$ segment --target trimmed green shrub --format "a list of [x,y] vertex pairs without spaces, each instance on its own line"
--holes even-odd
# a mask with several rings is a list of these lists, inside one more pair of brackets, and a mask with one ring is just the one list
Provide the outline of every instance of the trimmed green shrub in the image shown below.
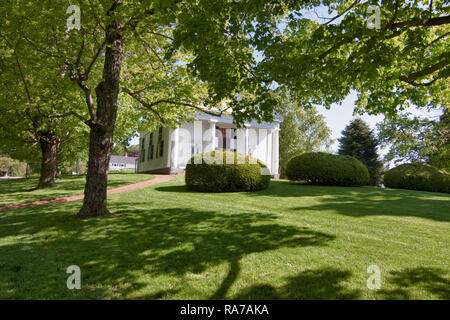
[[266,165],[254,158],[235,152],[217,150],[210,152],[197,154],[190,159],[186,167],[185,181],[188,188],[191,190],[206,192],[224,192],[253,191],[266,189],[269,185],[271,176],[262,173],[268,172]]
[[370,176],[367,167],[354,157],[345,155],[336,155],[320,152],[315,153],[305,153],[290,160],[286,167],[286,175],[289,180],[298,181],[302,180],[312,184],[322,185],[343,186],[360,186],[369,184]]
[[430,165],[416,164],[403,164],[392,169],[385,173],[384,178],[384,184],[386,187],[393,188],[417,190],[437,192],[450,193],[450,174],[444,170],[440,170]]

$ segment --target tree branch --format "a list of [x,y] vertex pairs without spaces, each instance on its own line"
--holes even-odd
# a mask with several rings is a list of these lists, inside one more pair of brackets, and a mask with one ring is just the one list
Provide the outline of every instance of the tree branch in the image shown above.
[[444,60],[443,60],[427,68],[417,72],[412,73],[407,76],[400,76],[399,79],[400,80],[414,86],[429,86],[439,79],[438,77],[428,82],[416,82],[417,79],[424,77],[434,72],[446,67],[449,64]]
[[152,8],[145,11],[141,14],[140,15],[131,17],[124,25],[123,29],[124,29],[129,26],[130,26],[134,29],[145,15],[153,15],[154,13],[154,9]]
[[[137,39],[141,41],[144,45],[144,47],[149,55],[149,49],[153,54],[153,55],[157,57],[157,58],[161,64],[164,70],[166,70],[166,66],[164,63],[164,62],[155,50],[150,46],[146,40],[141,37],[135,28],[133,28],[133,31],[136,36]],[[152,63],[151,65],[152,69],[154,69]]]
[[48,119],[57,118],[59,119],[70,116],[74,116],[78,118],[84,123],[89,126],[90,125],[90,121],[77,113],[75,111],[71,111],[69,112],[61,114],[47,115],[43,116]]
[[103,51],[106,44],[106,40],[105,40],[98,49],[95,55],[92,60],[83,76],[84,80],[87,80],[91,71],[92,68],[95,63],[100,55]]
[[429,86],[433,84],[439,78],[436,78],[428,82],[416,82],[412,80],[410,80],[406,77],[400,77],[399,79],[402,81],[407,83],[413,86]]
[[122,91],[128,94],[132,97],[142,105],[147,108],[158,116],[163,123],[165,123],[166,122],[162,115],[157,112],[153,107],[159,104],[164,103],[178,105],[192,108],[207,114],[220,117],[223,113],[223,111],[216,112],[197,106],[193,104],[179,101],[175,101],[167,99],[162,99],[149,103],[146,102],[134,92],[133,92],[126,88],[122,88]]
[[174,38],[170,37],[170,36],[158,33],[151,31],[147,31],[148,33],[159,36],[166,38],[170,40],[174,40]]
[[166,103],[171,104],[180,105],[196,109],[197,110],[211,115],[220,117],[223,113],[223,111],[216,112],[188,103],[175,101],[164,99],[162,99],[151,103],[152,106],[155,105],[162,103]]
[[134,92],[126,88],[122,88],[121,91],[125,92],[137,101],[143,106],[150,110],[153,113],[158,116],[162,123],[166,123],[166,121],[162,115],[153,108],[152,108],[155,104],[150,103],[150,104],[145,102],[145,101]]
[[323,59],[328,56],[331,52],[337,49],[343,45],[344,43],[345,45],[345,41],[340,41],[326,51],[319,55],[318,57],[319,59]]
[[97,25],[99,25],[102,30],[106,31],[106,28],[102,25],[101,21],[98,16],[97,16],[95,12],[94,5],[92,2],[92,0],[89,0],[89,2],[92,13],[93,16],[96,21]]
[[446,15],[448,16],[437,17],[426,19],[428,20],[413,19],[405,21],[394,23],[389,27],[390,30],[400,28],[407,27],[407,28],[411,27],[424,26],[436,26],[448,24],[450,23],[450,15]]
[[83,38],[80,49],[78,53],[75,65],[76,67],[76,71],[79,79],[81,79],[80,65],[81,59],[84,49],[85,43]]
[[70,70],[70,72],[69,79],[77,83],[78,85],[83,91],[85,95],[85,99],[91,119],[90,120],[94,122],[96,121],[96,117],[95,113],[94,106],[91,89],[84,81],[82,76],[74,70],[73,64],[69,66]]
[[330,18],[332,19],[328,21],[324,24],[326,25],[330,24],[332,22],[348,12],[350,10],[356,5],[359,3],[359,0],[355,0],[345,11],[332,18]]
[[412,73],[406,77],[408,80],[413,81],[423,77],[432,73],[447,66],[449,64],[444,60],[441,61],[427,68],[417,72]]
[[396,0],[395,3],[394,13],[392,17],[383,29],[383,33],[384,32],[393,24],[397,17],[398,11],[398,1]]
[[25,91],[30,104],[33,104],[34,102],[31,97],[31,96],[26,80],[20,63],[16,52],[14,49],[14,54],[16,63],[19,71],[20,76],[22,80]]
[[450,15],[445,16],[432,18],[431,18],[424,24],[427,26],[435,26],[449,24],[450,22]]
[[96,121],[96,117],[94,107],[92,95],[90,87],[82,81],[78,82],[78,84],[85,94],[86,105],[87,104],[89,112],[91,118],[90,120],[94,122]]
[[446,33],[441,36],[438,37],[426,45],[426,48],[430,47],[431,45],[445,37],[449,35],[450,33],[450,31]]

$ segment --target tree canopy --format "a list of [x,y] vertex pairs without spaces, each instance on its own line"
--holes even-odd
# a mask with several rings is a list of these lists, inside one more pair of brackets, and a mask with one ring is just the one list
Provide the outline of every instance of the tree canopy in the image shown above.
[[[411,105],[423,108],[435,108],[450,105],[448,85],[448,78],[450,74],[450,44],[448,36],[450,31],[450,20],[448,0],[412,1],[399,0],[389,1],[329,0],[306,3],[303,11],[290,13],[285,22],[284,33],[265,35],[258,39],[261,46],[256,47],[264,52],[265,59],[260,66],[259,75],[276,80],[280,84],[288,86],[297,92],[297,97],[302,104],[322,104],[329,106],[333,103],[341,101],[354,89],[358,96],[356,103],[357,111],[375,114],[384,113],[391,115]],[[328,16],[320,17],[315,10],[322,4],[328,7]],[[369,28],[368,24],[374,19],[379,11],[379,28]],[[317,13],[314,18],[308,18],[304,13],[309,11]]]

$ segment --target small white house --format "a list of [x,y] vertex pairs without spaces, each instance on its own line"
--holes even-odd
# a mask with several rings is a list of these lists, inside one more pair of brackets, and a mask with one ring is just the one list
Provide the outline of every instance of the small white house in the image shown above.
[[280,119],[271,123],[265,122],[259,123],[255,121],[245,124],[243,128],[237,128],[233,123],[233,117],[224,115],[219,117],[203,113],[197,113],[196,120],[188,123],[183,123],[176,129],[160,127],[152,132],[144,132],[140,134],[139,158],[137,172],[172,174],[183,172],[189,160],[194,154],[216,150],[225,150],[234,151],[254,157],[265,163],[274,177],[278,177],[279,155],[279,131]]
[[121,156],[111,155],[109,165],[109,170],[111,171],[125,169],[131,169],[135,171],[136,167],[137,157]]

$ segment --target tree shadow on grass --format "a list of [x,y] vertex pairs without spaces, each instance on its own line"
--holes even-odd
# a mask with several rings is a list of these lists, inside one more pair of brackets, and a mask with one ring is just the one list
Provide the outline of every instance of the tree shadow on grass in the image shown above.
[[294,227],[275,223],[276,216],[268,214],[259,214],[244,212],[236,214],[224,214],[213,212],[186,210],[180,215],[179,208],[169,214],[178,223],[183,220],[182,216],[188,216],[189,223],[197,226],[193,229],[185,228],[184,223],[168,233],[172,235],[177,234],[177,238],[183,239],[183,244],[189,246],[178,248],[172,245],[170,251],[158,255],[148,254],[147,262],[152,266],[152,272],[156,275],[163,273],[181,276],[189,272],[194,273],[202,273],[209,267],[226,262],[230,265],[229,271],[218,288],[210,298],[215,299],[221,299],[225,297],[229,289],[240,273],[240,259],[246,255],[276,249],[282,247],[300,247],[325,245],[327,241],[333,240],[334,236],[312,230],[308,228]]
[[291,210],[296,211],[333,211],[337,213],[355,217],[376,216],[384,215],[389,216],[405,216],[418,217],[430,219],[437,221],[450,221],[450,195],[439,193],[393,189],[385,189],[373,187],[343,187],[321,186],[298,184],[292,184],[287,181],[272,181],[271,186],[266,190],[247,194],[250,196],[261,196],[294,197],[300,200],[303,198],[314,198],[320,204],[292,207]]
[[[80,220],[73,218],[80,203],[70,203],[18,209],[6,214],[0,214],[0,242],[5,237],[21,235],[14,242],[8,241],[0,247],[0,286],[3,292],[0,297],[29,298],[63,298],[108,297],[104,287],[118,287],[118,297],[134,296],[152,298],[165,297],[177,291],[158,290],[146,296],[136,292],[150,285],[147,281],[142,280],[143,274],[155,278],[163,275],[182,276],[189,272],[198,273],[223,263],[229,263],[232,268],[217,289],[214,298],[224,298],[239,274],[239,260],[246,255],[284,247],[302,247],[326,245],[334,236],[309,229],[279,224],[275,215],[246,212],[235,214],[175,207],[160,209],[147,209],[134,203],[121,202],[110,206],[117,214],[107,218]],[[79,265],[82,272],[83,289],[75,293],[65,288],[67,276],[65,269],[70,265]],[[18,267],[21,273],[15,272]]]
[[447,274],[443,269],[420,267],[416,268],[406,269],[402,271],[392,272],[385,281],[398,287],[397,288],[388,290],[381,290],[378,292],[387,299],[411,299],[411,295],[409,291],[412,287],[417,287],[429,292],[439,299],[450,300],[450,281]]
[[29,191],[33,189],[38,183],[40,179],[34,178],[18,178],[16,179],[7,179],[0,181],[0,194],[7,194],[12,193]]
[[[314,198],[319,200],[320,204],[310,206],[294,207],[290,210],[297,211],[307,210],[310,211],[324,211],[331,210],[341,214],[356,217],[360,217],[376,215],[397,216],[409,216],[425,218],[440,221],[450,221],[450,195],[439,193],[393,189],[385,189],[373,187],[344,187],[322,186],[310,185],[302,183],[294,183],[284,180],[278,181],[272,180],[268,189],[262,191],[248,192],[240,193],[252,197],[295,197],[296,201],[300,201],[304,198]],[[154,188],[155,190],[163,192],[186,193],[198,194],[198,192],[194,192],[187,189],[186,185],[171,185]]]
[[[39,179],[35,178],[29,178],[13,179],[6,181],[0,181],[0,206],[4,206],[14,204],[24,203],[42,200],[46,200],[73,195],[81,195],[84,193],[85,179],[85,175],[71,176],[59,176],[54,187],[42,189],[36,189]],[[150,174],[146,180],[140,177],[138,179],[133,179],[133,176],[128,174],[110,174],[108,181],[108,189],[131,184],[140,181],[148,180],[152,178]]]
[[251,300],[261,300],[272,299],[277,300],[282,299],[286,300],[299,299],[328,299],[338,299],[342,300],[357,299],[360,295],[360,290],[354,289],[353,290],[345,288],[341,283],[350,278],[351,272],[329,268],[322,268],[317,270],[309,270],[301,272],[294,276],[285,278],[286,284],[278,287],[272,285],[264,284],[255,285],[244,289],[232,298],[234,299]]
[[[323,268],[316,270],[310,270],[299,273],[294,276],[285,278],[286,284],[276,288],[274,285],[262,284],[254,285],[244,289],[234,296],[233,299],[255,299],[259,300],[270,299],[354,299],[360,298],[362,291],[358,289],[349,289],[342,285],[342,282],[350,278],[351,272],[329,268]],[[450,281],[448,277],[448,272],[435,268],[431,268],[419,267],[393,272],[385,279],[382,280],[382,287],[389,284],[394,289],[381,289],[374,292],[380,298],[391,300],[403,300],[416,298],[410,294],[410,290],[421,291],[425,291],[433,295],[434,298],[447,300],[450,299]]]
[[164,186],[156,187],[155,190],[158,191],[165,192],[184,193],[197,193],[199,192],[195,192],[188,189],[186,185],[172,185],[168,186]]

